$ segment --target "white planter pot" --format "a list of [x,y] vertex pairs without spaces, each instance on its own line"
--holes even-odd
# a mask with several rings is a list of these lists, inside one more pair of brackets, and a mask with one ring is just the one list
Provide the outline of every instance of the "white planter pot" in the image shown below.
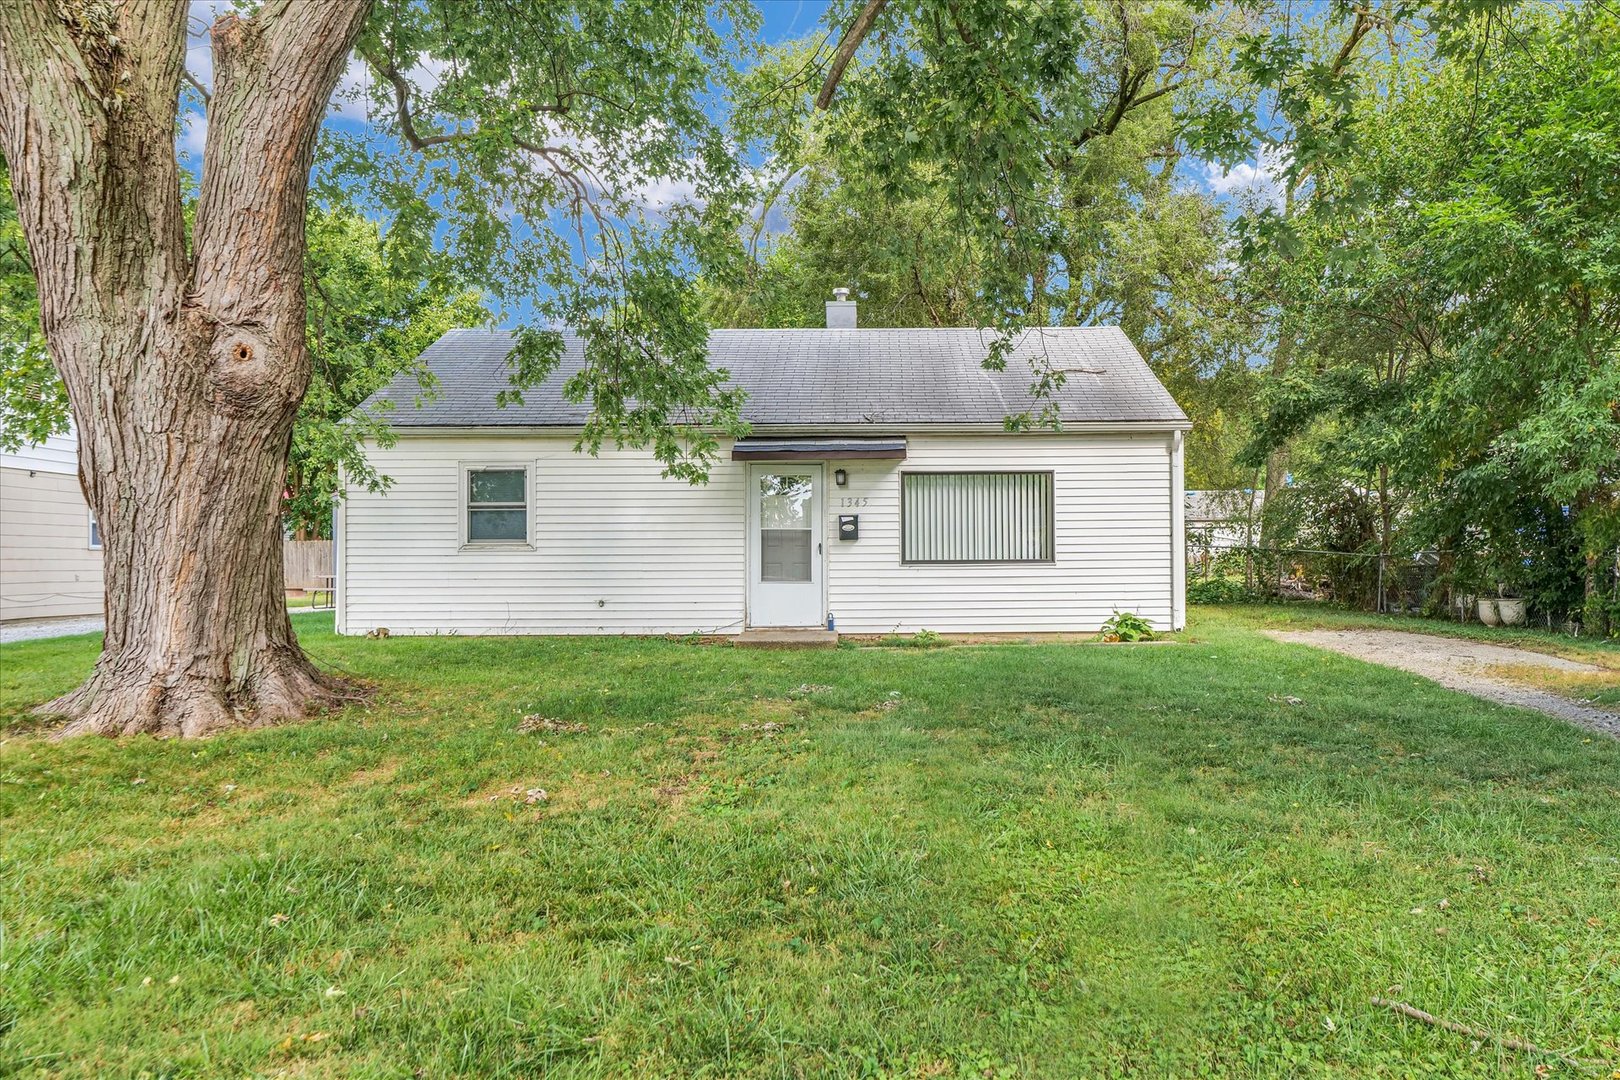
[[1524,623],[1527,615],[1526,600],[1514,598],[1503,598],[1496,601],[1497,611],[1502,623],[1507,626],[1517,626]]
[[1493,599],[1482,598],[1477,601],[1477,611],[1480,622],[1492,627],[1501,625],[1501,619],[1498,609],[1497,601]]

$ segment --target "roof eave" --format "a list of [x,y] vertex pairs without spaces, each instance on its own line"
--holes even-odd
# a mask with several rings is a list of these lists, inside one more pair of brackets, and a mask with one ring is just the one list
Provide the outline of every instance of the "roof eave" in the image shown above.
[[[1046,436],[1082,433],[1149,433],[1190,431],[1193,423],[1185,418],[1121,421],[1065,421],[1061,428],[1038,427],[1010,433],[1001,422],[951,422],[917,423],[775,424],[755,423],[750,426],[751,435],[871,434],[875,432],[949,434],[1003,434],[1011,436]],[[493,432],[516,435],[580,435],[584,428],[579,424],[503,424],[482,423],[478,424],[393,424],[392,429],[399,436],[449,437],[486,434]]]

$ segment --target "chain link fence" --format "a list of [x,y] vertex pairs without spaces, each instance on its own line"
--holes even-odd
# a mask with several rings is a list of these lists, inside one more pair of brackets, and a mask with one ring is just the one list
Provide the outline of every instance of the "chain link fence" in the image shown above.
[[[1255,600],[1326,602],[1366,611],[1448,618],[1464,622],[1481,621],[1480,599],[1495,600],[1495,591],[1470,590],[1460,586],[1440,552],[1431,549],[1402,553],[1334,550],[1258,543],[1258,522],[1238,520],[1187,529],[1188,598],[1191,602],[1225,603]],[[1503,609],[1530,625],[1573,634],[1582,634],[1582,604],[1554,606],[1531,599],[1520,607]],[[1585,607],[1620,614],[1620,551],[1600,559],[1595,569],[1596,603]],[[1612,614],[1607,621],[1612,633],[1620,627],[1620,621]]]

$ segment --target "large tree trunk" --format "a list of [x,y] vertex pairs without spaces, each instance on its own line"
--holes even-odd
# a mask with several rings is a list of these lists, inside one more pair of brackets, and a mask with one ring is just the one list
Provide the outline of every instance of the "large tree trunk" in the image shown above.
[[80,479],[104,537],[107,631],[102,655],[86,684],[42,709],[71,719],[64,733],[201,735],[232,725],[270,723],[340,699],[343,685],[315,668],[296,645],[284,604],[279,506],[294,416],[310,377],[303,289],[305,199],[316,132],[368,5],[360,0],[270,0],[252,20],[224,15],[213,28],[214,84],[195,227],[188,251],[174,148],[177,101],[185,48],[186,0],[126,0],[115,7],[61,0],[0,0],[0,134],[39,286],[43,330],[68,392],[80,439]]

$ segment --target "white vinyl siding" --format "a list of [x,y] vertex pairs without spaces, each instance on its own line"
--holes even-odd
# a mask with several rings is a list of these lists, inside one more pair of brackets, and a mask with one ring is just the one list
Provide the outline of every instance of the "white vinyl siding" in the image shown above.
[[[393,634],[738,632],[745,620],[749,491],[744,463],[731,462],[725,440],[706,486],[664,479],[650,453],[606,450],[596,459],[573,451],[574,435],[425,436],[403,432],[394,447],[368,451],[373,467],[394,481],[385,494],[351,489],[340,513],[340,627],[352,635],[387,626]],[[828,463],[824,502],[826,607],[844,633],[1092,631],[1116,610],[1137,612],[1166,630],[1174,619],[1171,434],[910,434],[907,461],[862,460]],[[1051,476],[1050,562],[903,563],[901,475],[905,472],[1045,473]],[[464,464],[527,463],[533,549],[463,547]],[[838,514],[860,515],[860,539],[836,541]],[[832,484],[833,466],[846,470],[846,487]]]
[[10,468],[77,476],[77,437],[70,424],[70,430],[64,434],[48,436],[42,444],[22,446],[13,451],[0,451],[0,468]]
[[54,471],[0,468],[0,621],[66,616],[99,615],[103,610],[103,552],[90,549],[87,537],[89,514],[76,474]]
[[[836,537],[837,514],[860,515],[860,539],[853,542],[828,541],[827,605],[841,633],[909,633],[926,628],[944,633],[1092,631],[1117,609],[1144,615],[1159,629],[1171,629],[1173,583],[1170,432],[1136,434],[911,435],[905,462],[855,461],[840,463],[847,473],[846,488],[829,487],[830,537]],[[1047,471],[1053,476],[1053,557],[1051,563],[901,563],[901,482],[902,472]]]
[[1000,472],[927,473],[906,471],[902,473],[902,560],[907,563],[944,562],[1050,562],[1052,558],[1052,474],[1048,472]]
[[[385,494],[350,488],[341,506],[339,549],[343,633],[363,633],[380,626],[395,634],[685,633],[741,630],[744,601],[745,492],[741,467],[722,461],[705,486],[661,478],[661,466],[647,453],[606,450],[595,458],[573,451],[575,436],[421,437],[405,432],[391,449],[368,448],[369,460],[394,482]],[[529,467],[532,545],[464,545],[465,467],[518,463]]]

